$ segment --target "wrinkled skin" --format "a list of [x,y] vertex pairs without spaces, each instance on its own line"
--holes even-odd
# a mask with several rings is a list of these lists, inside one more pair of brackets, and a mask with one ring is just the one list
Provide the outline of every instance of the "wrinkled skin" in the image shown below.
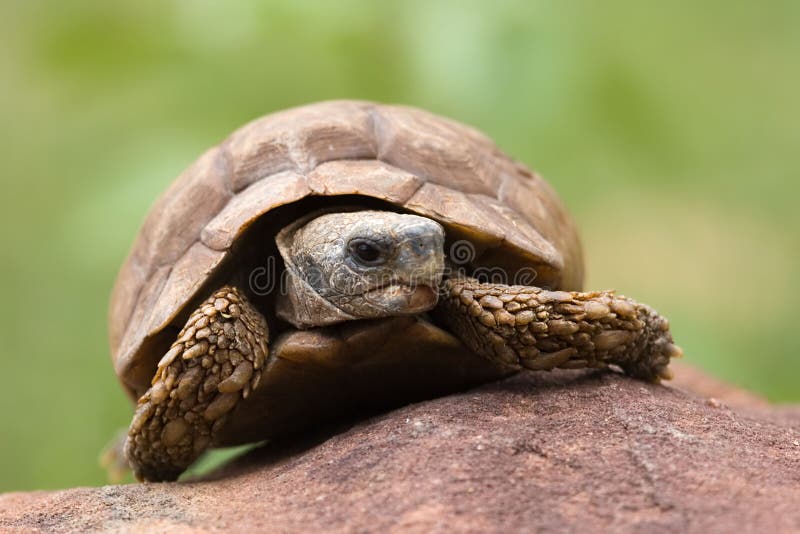
[[[349,321],[431,313],[436,321],[476,354],[514,369],[540,369],[617,366],[632,376],[653,381],[670,377],[669,360],[682,354],[670,335],[668,322],[649,307],[612,292],[576,292],[550,291],[535,287],[485,283],[469,277],[469,272],[447,269],[444,247],[444,230],[438,223],[423,217],[380,211],[353,211],[311,215],[282,230],[275,239],[286,266],[287,284],[276,300],[277,316],[298,328],[307,329]],[[210,446],[236,404],[258,386],[269,351],[269,329],[263,314],[249,301],[244,288],[226,286],[217,291],[193,313],[170,350],[159,363],[151,388],[141,397],[127,437],[125,455],[140,480],[173,480]]]
[[278,235],[277,241],[287,266],[290,285],[289,291],[279,295],[277,307],[281,318],[300,328],[316,327],[348,320],[377,318],[416,314],[432,309],[437,301],[437,294],[444,270],[444,228],[434,221],[418,216],[376,211],[372,212],[327,213],[289,227]]

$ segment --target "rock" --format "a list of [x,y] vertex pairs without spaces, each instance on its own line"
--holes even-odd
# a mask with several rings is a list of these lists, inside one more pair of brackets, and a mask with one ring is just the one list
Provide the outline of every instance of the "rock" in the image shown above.
[[[800,526],[800,409],[769,407],[760,399],[721,389],[716,381],[682,378],[697,373],[682,366],[676,388],[646,384],[613,373],[583,372],[526,373],[460,394],[418,403],[368,420],[336,434],[311,438],[290,448],[261,447],[203,480],[179,483],[124,485],[0,496],[0,531],[168,530],[172,532],[255,531],[342,531],[481,532],[611,530],[618,532],[797,532]],[[703,397],[682,390],[687,384]],[[736,398],[736,409],[730,407],[726,398]]]

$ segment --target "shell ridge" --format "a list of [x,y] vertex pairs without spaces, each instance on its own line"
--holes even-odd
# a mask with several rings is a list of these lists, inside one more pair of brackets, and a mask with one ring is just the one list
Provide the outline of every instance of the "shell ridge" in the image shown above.
[[224,165],[224,178],[223,182],[226,190],[229,195],[228,203],[237,193],[232,182],[234,165],[233,164],[233,156],[229,147],[229,140],[225,139],[219,146],[219,155]]
[[[303,154],[304,151],[297,132],[293,132],[287,143],[288,147],[288,154],[291,161],[295,167],[295,171],[299,174],[304,175],[312,169],[308,168],[314,163],[308,155]],[[268,176],[257,181],[270,177]]]
[[[419,179],[419,183],[409,195],[406,199],[402,200],[402,204],[405,206],[428,182],[425,178],[418,175],[414,173],[411,173]],[[384,163],[390,165],[389,163],[378,160]]]

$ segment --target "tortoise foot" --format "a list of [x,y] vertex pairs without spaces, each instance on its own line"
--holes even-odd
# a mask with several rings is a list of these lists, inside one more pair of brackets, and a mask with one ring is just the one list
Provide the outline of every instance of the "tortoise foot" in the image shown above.
[[217,291],[192,314],[175,342],[159,363],[150,388],[140,398],[125,441],[125,455],[137,479],[151,481],[174,480],[210,446],[215,442],[215,435],[226,422],[227,414],[258,385],[267,352],[268,329],[265,319],[236,287],[224,287]]
[[579,368],[588,367],[599,368],[615,365],[633,377],[656,382],[673,377],[669,367],[670,358],[682,356],[682,350],[674,344],[667,320],[648,306],[610,291],[592,292],[549,291],[536,287],[481,283],[469,277],[444,280],[444,292],[436,314],[470,349],[488,358],[530,369]]

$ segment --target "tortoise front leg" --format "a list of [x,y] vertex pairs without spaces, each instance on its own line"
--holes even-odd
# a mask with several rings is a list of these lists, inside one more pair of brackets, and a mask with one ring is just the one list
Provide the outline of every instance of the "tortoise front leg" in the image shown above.
[[215,441],[215,434],[224,424],[228,413],[257,386],[267,353],[268,328],[264,318],[236,287],[224,287],[217,291],[192,314],[175,342],[159,363],[150,388],[140,399],[129,429],[125,445],[125,454],[137,479],[152,481],[174,480]]
[[618,366],[631,376],[653,381],[672,378],[668,367],[670,358],[682,356],[682,350],[674,344],[667,320],[649,307],[622,296],[615,295],[613,291],[593,292],[547,291],[536,287],[481,283],[472,278],[453,278],[444,281],[444,293],[436,310],[437,317],[472,350],[482,355],[511,365],[535,369],[572,368]]

